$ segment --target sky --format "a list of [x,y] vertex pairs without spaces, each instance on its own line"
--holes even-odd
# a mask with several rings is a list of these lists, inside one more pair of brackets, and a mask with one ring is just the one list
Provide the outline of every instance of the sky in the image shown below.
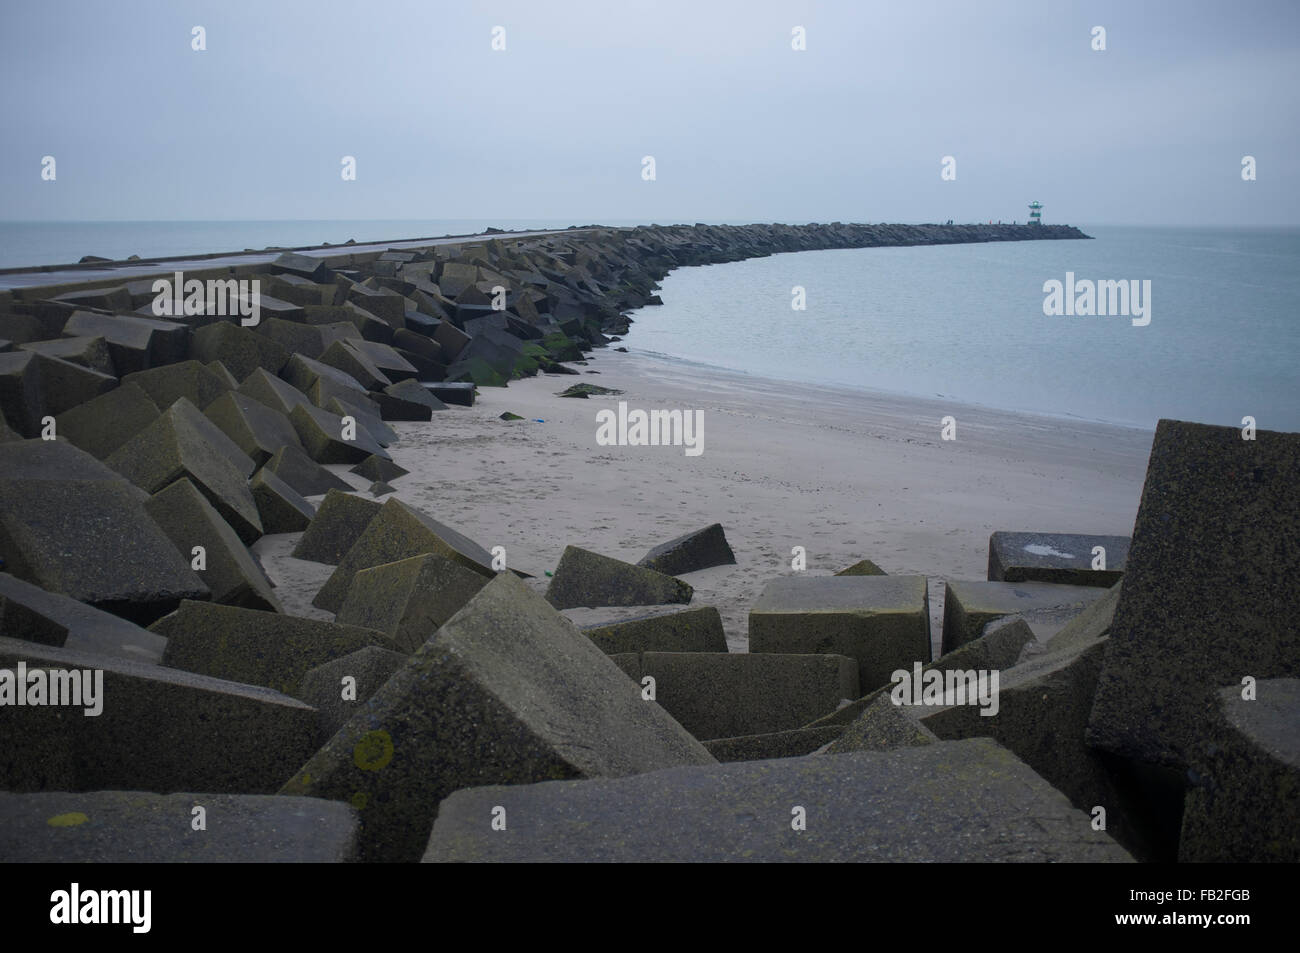
[[[577,0],[479,3],[468,0],[214,0],[207,2],[6,0],[0,10],[0,220],[502,219],[565,222],[900,222],[1024,220],[1028,201],[1042,201],[1044,222],[1163,225],[1294,225],[1300,223],[1300,2],[1222,2],[982,2],[829,2]],[[1255,181],[1241,178],[1244,156],[1255,157]],[[342,177],[344,156],[355,157],[355,180]],[[203,27],[206,50],[193,50],[195,26]],[[53,181],[42,177],[46,155],[55,158]],[[1105,28],[1105,50],[1093,50],[1097,26]],[[644,177],[646,156],[654,158],[654,179]],[[807,49],[791,48],[801,26]],[[942,178],[946,155],[956,177]]]

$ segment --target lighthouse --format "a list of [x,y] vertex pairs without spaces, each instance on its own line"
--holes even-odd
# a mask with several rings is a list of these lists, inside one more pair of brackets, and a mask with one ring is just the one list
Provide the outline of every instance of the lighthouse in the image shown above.
[[1028,224],[1037,225],[1041,225],[1041,213],[1042,203],[1035,201],[1028,206],[1030,210]]

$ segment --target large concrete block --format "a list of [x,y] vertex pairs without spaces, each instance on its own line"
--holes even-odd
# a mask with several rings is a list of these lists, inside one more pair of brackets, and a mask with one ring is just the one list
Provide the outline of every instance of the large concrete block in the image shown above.
[[132,384],[124,384],[92,400],[59,414],[56,418],[56,433],[99,459],[104,459],[159,417],[160,412],[152,400],[143,390]]
[[354,575],[346,597],[336,616],[338,622],[380,631],[391,637],[395,648],[408,653],[415,652],[449,619],[473,598],[489,581],[485,576],[440,555],[425,554],[361,570]]
[[1259,679],[1300,677],[1300,545],[1300,482],[1300,434],[1257,431],[1254,440],[1243,440],[1239,429],[1162,420],[1157,427],[1128,561],[1088,730],[1088,743],[1114,753],[1184,771],[1191,751],[1212,729],[1217,714],[1216,693],[1248,676]]
[[265,533],[272,534],[301,532],[307,529],[315,515],[315,508],[300,494],[272,471],[264,467],[256,472],[249,483]]
[[274,273],[294,275],[317,284],[327,284],[333,281],[333,271],[319,258],[286,251],[277,257],[269,266],[269,270]]
[[[229,321],[219,321],[194,331],[190,343],[190,356],[205,364],[212,361],[221,361],[239,382],[260,367],[273,375],[277,374],[289,359],[290,353],[279,343],[266,334],[260,334]],[[267,319],[285,323],[281,319]]]
[[[1011,753],[987,738],[890,750],[662,770],[632,777],[459,790],[443,802],[424,858],[426,862],[469,861],[546,862],[991,862],[1128,862],[1132,858],[1105,833],[1091,830],[1090,819]],[[491,829],[492,809],[504,807],[509,826],[503,831]],[[793,808],[803,808],[807,829],[793,829]]]
[[341,608],[356,572],[415,556],[431,553],[442,556],[490,579],[496,574],[491,568],[492,556],[485,549],[455,530],[396,499],[385,502],[367,525],[314,600],[313,605],[335,613]]
[[351,492],[352,486],[315,462],[302,450],[295,446],[287,446],[279,449],[265,464],[265,469],[277,476],[303,497],[325,494],[332,490]]
[[213,602],[277,613],[284,611],[264,571],[233,529],[189,479],[183,477],[164,487],[144,503],[145,510],[162,529],[181,554],[197,559],[194,547],[202,547],[203,568],[196,572],[211,591]]
[[949,581],[946,583],[942,640],[943,653],[947,653],[978,637],[988,623],[1003,616],[1040,610],[1070,609],[1080,610],[1100,598],[1105,591],[1097,587],[1028,582],[1021,583]]
[[715,607],[702,606],[688,609],[659,611],[611,621],[581,626],[583,632],[603,651],[610,655],[629,652],[693,652],[726,653],[728,649],[719,611]]
[[1215,694],[1219,710],[1210,734],[1202,738],[1192,756],[1191,786],[1187,794],[1179,851],[1179,861],[1233,863],[1300,862],[1300,679],[1267,679],[1256,682],[1254,699],[1244,699],[1242,686],[1227,687]]
[[851,576],[855,575],[878,576],[888,575],[883,570],[870,559],[863,559],[853,564],[846,568],[835,573],[836,576]]
[[356,403],[336,397],[330,397],[324,403],[323,410],[340,417],[352,417],[358,425],[358,432],[363,431],[371,437],[382,447],[390,446],[398,440],[397,434],[380,416],[377,405]]
[[167,640],[131,622],[66,596],[46,591],[7,573],[0,573],[0,632],[6,637],[146,663],[159,663]]
[[251,544],[262,535],[263,530],[247,480],[254,470],[253,461],[187,400],[182,397],[151,424],[124,444],[104,462],[151,495],[179,479],[188,478],[208,499],[245,544]]
[[44,414],[57,415],[111,391],[118,386],[117,377],[37,351],[36,355],[38,366],[37,380],[40,388]]
[[407,660],[408,654],[372,645],[318,666],[305,673],[300,680],[296,696],[316,709],[322,746],[341,729],[369,700]]
[[910,668],[913,662],[930,660],[929,612],[925,576],[850,577],[788,576],[770,581],[749,613],[749,648],[752,653],[839,654],[858,660],[860,685],[863,692],[888,682],[893,670]]
[[14,431],[25,437],[34,438],[39,436],[41,429],[41,421],[45,413],[43,390],[40,380],[40,363],[36,354],[28,351],[0,353],[0,414]]
[[[136,791],[97,791],[81,793],[0,793],[0,854],[10,863],[335,863],[353,860],[357,827],[355,810],[343,803],[315,799],[208,793],[155,794]],[[209,827],[200,834],[192,831],[193,808],[203,806]]]
[[708,740],[703,745],[717,761],[724,763],[798,757],[811,754],[838,738],[844,729],[837,726],[811,729],[803,728],[779,732]]
[[81,336],[29,342],[18,346],[23,350],[28,350],[83,366],[105,375],[116,377],[117,373],[110,355],[104,338],[99,336]]
[[[989,624],[980,638],[966,644],[923,667],[923,674],[932,670],[943,672],[963,670],[1002,670],[1014,666],[1027,648],[1035,644],[1034,633],[1021,617],[1009,617]],[[849,725],[882,695],[887,697],[894,687],[891,681],[831,714],[810,723],[807,727],[820,727],[832,725]],[[915,669],[903,668],[909,674]]]
[[354,379],[367,390],[379,390],[394,383],[374,363],[367,354],[361,351],[350,341],[338,341],[329,345],[319,359],[320,363],[339,369]]
[[1107,830],[1139,859],[1164,859],[1152,821],[1147,815],[1142,794],[1120,768],[1083,743],[1105,645],[1100,639],[1075,651],[1047,654],[1000,673],[995,708],[984,708],[976,702],[919,708],[916,712],[923,724],[942,739],[993,737],[1020,757],[1083,811],[1090,812],[1098,805],[1106,810]]
[[168,639],[163,661],[166,666],[245,684],[264,686],[297,697],[302,677],[311,669],[369,646],[393,647],[382,634],[371,629],[228,606],[186,601],[176,611],[156,621],[149,630]]
[[564,551],[546,593],[547,600],[560,609],[584,606],[637,606],[676,603],[689,603],[694,589],[683,581],[656,571],[637,566],[574,546],[568,546]]
[[122,480],[90,455],[62,441],[33,440],[0,444],[0,553],[6,568],[18,578],[131,620],[147,622],[174,608],[182,598],[207,598],[210,589],[195,575],[164,532],[143,509],[144,493]]
[[263,368],[257,368],[240,383],[240,392],[287,416],[295,407],[301,405],[312,406],[310,398],[291,384],[269,373]]
[[930,744],[939,740],[938,736],[915,717],[911,709],[895,704],[889,693],[878,693],[853,721],[825,749],[825,754],[840,754],[857,751],[876,751]]
[[702,740],[776,732],[797,728],[837,709],[841,701],[858,697],[857,662],[839,655],[781,655],[773,654],[644,652],[640,660],[640,680],[650,675],[655,681],[655,700],[694,736]]
[[[1109,588],[1122,577],[1130,542],[1129,537],[1043,533],[994,532],[989,539],[988,581],[1023,582],[1033,581]],[[1104,568],[1092,568],[1097,559],[1104,555]],[[1104,553],[1094,554],[1099,546]]]
[[372,456],[350,468],[349,472],[355,473],[373,482],[387,482],[402,476],[407,475],[409,471],[393,462],[390,458]]
[[307,763],[281,793],[347,799],[361,808],[363,858],[370,860],[411,860],[420,856],[440,800],[452,791],[479,783],[518,783],[567,777],[614,777],[676,765],[713,763],[707,752],[655,703],[642,700],[638,689],[577,629],[511,573],[498,575],[390,678],[359,713]]
[[735,564],[736,559],[727,541],[721,524],[715,523],[703,529],[685,534],[653,548],[636,564],[671,576],[721,565]]
[[104,337],[117,374],[125,375],[152,367],[184,360],[187,354],[189,330],[185,325],[141,316],[121,314],[108,315],[78,310],[69,317],[63,328],[63,335],[69,337]]
[[192,360],[159,367],[126,375],[122,383],[132,383],[144,390],[163,412],[179,399],[184,398],[200,410],[204,410],[210,404],[229,390],[228,383],[216,373],[197,360]]
[[204,414],[257,465],[262,465],[284,446],[302,447],[301,443],[294,427],[287,416],[246,395],[230,390],[211,403]]
[[293,408],[288,416],[305,450],[312,459],[319,463],[359,463],[372,454],[387,457],[387,452],[359,420],[345,421],[345,417],[314,406],[300,405]]
[[292,552],[294,558],[337,565],[351,548],[374,516],[378,513],[382,504],[351,493],[332,488],[327,492],[315,516]]
[[7,740],[0,748],[0,787],[12,791],[148,790],[161,792],[203,790],[226,793],[273,793],[316,748],[316,714],[308,705],[268,689],[228,682],[152,664],[144,664],[0,637],[0,667],[14,672],[21,661],[29,672],[36,669],[102,671],[101,712],[87,717],[79,707],[37,706],[0,706],[0,736]]

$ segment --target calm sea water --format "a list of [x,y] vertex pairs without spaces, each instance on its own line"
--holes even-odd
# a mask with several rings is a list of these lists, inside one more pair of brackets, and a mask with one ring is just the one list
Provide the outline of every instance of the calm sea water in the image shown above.
[[[832,383],[1059,416],[1070,416],[1151,428],[1161,416],[1241,427],[1243,416],[1254,416],[1260,429],[1300,431],[1300,229],[1081,227],[1096,240],[1031,242],[817,251],[677,270],[663,281],[663,306],[639,310],[625,343],[628,348],[783,380]],[[1129,317],[1045,316],[1043,284],[1051,278],[1064,282],[1069,270],[1079,279],[1150,279],[1150,325],[1136,328]],[[792,287],[806,290],[807,310],[792,310]]]

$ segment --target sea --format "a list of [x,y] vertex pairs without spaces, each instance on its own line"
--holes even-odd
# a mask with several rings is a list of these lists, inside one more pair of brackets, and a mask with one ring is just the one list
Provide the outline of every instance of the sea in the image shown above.
[[[1300,431],[1300,228],[1081,226],[1092,239],[853,249],[790,253],[726,264],[677,269],[661,282],[663,305],[639,309],[623,345],[632,351],[799,384],[826,384],[919,396],[1015,411],[1149,428],[1163,417],[1241,427],[1248,416],[1258,429]],[[115,258],[194,254],[307,245],[375,242],[478,233],[489,227],[532,230],[590,223],[563,220],[445,220],[0,223],[0,268],[74,262],[86,254]],[[1052,281],[1078,292],[1088,283],[1125,281],[1137,292],[1126,314],[1047,313]]]

